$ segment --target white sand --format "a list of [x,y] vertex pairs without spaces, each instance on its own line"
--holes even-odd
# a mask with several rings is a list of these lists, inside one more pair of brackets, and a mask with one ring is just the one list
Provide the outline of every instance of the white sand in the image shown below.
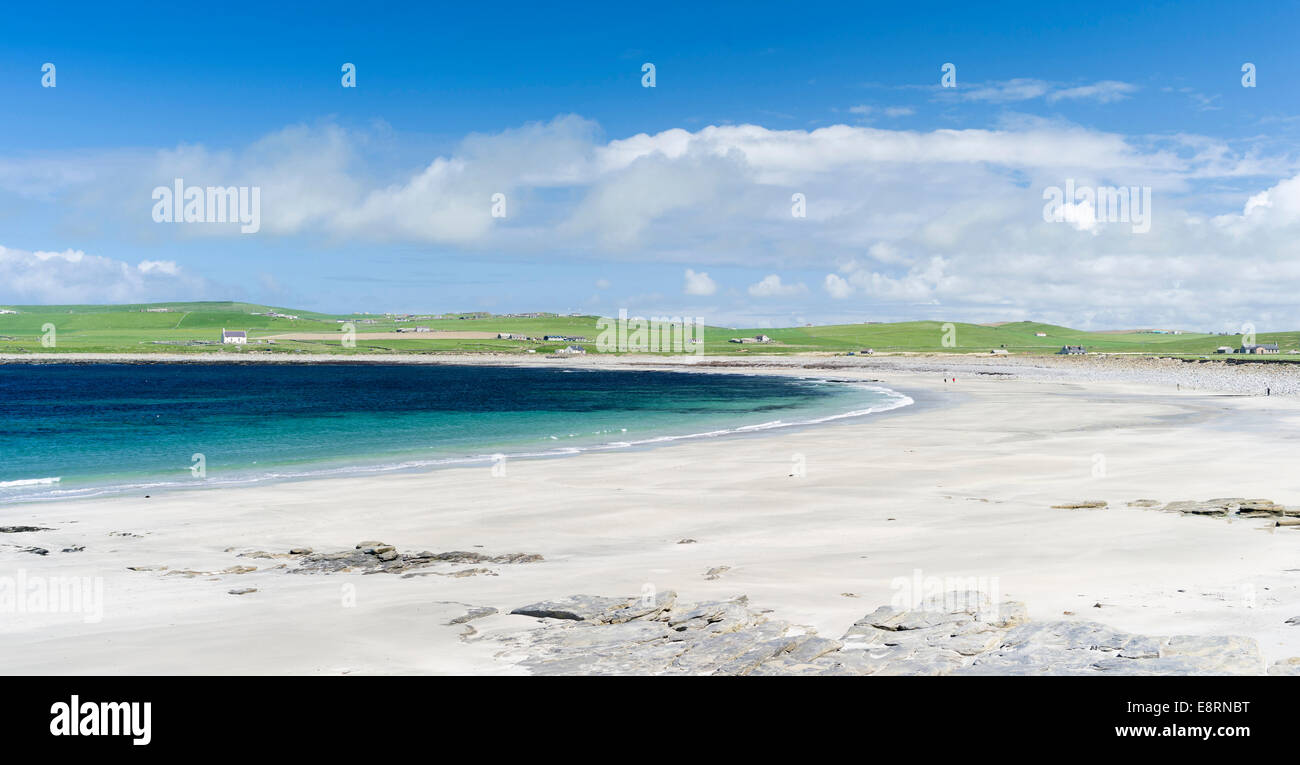
[[[531,628],[534,620],[504,614],[525,603],[572,594],[632,595],[648,583],[691,600],[747,594],[753,605],[832,637],[895,594],[890,581],[900,577],[995,577],[1001,596],[1026,601],[1034,618],[1080,618],[1148,634],[1239,634],[1257,638],[1268,661],[1300,654],[1300,629],[1284,622],[1300,613],[1300,529],[1267,529],[1271,521],[1199,518],[1124,507],[1126,500],[1246,496],[1300,505],[1291,433],[1300,417],[1300,403],[1292,399],[1232,396],[1099,382],[1021,381],[971,375],[946,386],[932,374],[873,370],[869,373],[833,372],[834,377],[874,376],[918,399],[917,407],[809,428],[554,459],[510,462],[503,478],[482,467],[139,496],[0,507],[0,525],[53,525],[54,531],[0,535],[0,544],[36,544],[51,550],[45,558],[0,546],[0,577],[104,577],[103,620],[89,624],[78,614],[0,614],[0,673],[516,673],[494,637]],[[541,553],[544,563],[487,566],[500,576],[299,575],[263,568],[280,562],[235,557],[240,550],[342,550],[370,538],[408,550]],[[237,564],[260,566],[254,573],[191,578],[125,570],[141,564],[215,572]],[[503,613],[471,623],[480,631],[467,641],[446,622],[472,606],[494,606]],[[1055,510],[1050,505],[1089,498],[1111,501],[1106,510]],[[797,455],[806,459],[807,477],[790,477]],[[724,564],[732,568],[711,582],[703,572]],[[1094,477],[1095,455],[1105,455],[1105,476]],[[251,595],[226,594],[239,587],[257,587]],[[70,544],[85,544],[84,552],[59,552]],[[352,587],[356,606],[343,605]]]

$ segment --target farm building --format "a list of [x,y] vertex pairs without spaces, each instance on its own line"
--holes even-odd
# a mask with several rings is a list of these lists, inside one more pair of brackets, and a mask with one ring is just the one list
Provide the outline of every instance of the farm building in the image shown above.
[[1279,347],[1276,343],[1268,344],[1243,344],[1235,353],[1250,354],[1274,354],[1279,353]]
[[1087,353],[1083,346],[1067,345],[1061,348],[1057,353],[1057,355],[1082,355]]
[[245,331],[235,330],[225,330],[223,327],[222,334],[222,344],[235,344],[242,345],[247,343],[247,335]]

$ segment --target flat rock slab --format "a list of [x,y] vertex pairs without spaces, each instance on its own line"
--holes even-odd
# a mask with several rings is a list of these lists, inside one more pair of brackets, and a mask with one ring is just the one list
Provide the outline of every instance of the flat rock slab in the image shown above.
[[1008,600],[994,606],[976,593],[951,593],[940,602],[963,604],[960,609],[881,607],[863,617],[836,641],[751,608],[744,596],[733,600],[681,603],[670,591],[650,598],[579,595],[522,606],[510,613],[547,620],[538,629],[497,638],[506,648],[497,655],[541,675],[1112,675],[1300,675],[1300,657],[1279,661],[1266,669],[1255,640],[1236,636],[1152,636],[1127,633],[1093,621],[1032,621],[1024,604]]
[[[1300,510],[1291,509],[1267,499],[1229,498],[1216,498],[1207,500],[1181,500],[1168,503],[1161,509],[1166,512],[1176,512],[1187,515],[1197,515],[1217,517],[1234,516],[1248,518],[1261,518],[1270,517],[1277,518],[1294,517],[1300,514]],[[1152,505],[1140,505],[1147,508]]]
[[[491,555],[469,551],[453,551],[437,553],[426,551],[403,553],[391,545],[376,541],[362,541],[354,549],[334,552],[314,552],[307,548],[295,548],[287,554],[277,554],[258,551],[242,553],[241,557],[266,558],[286,558],[297,561],[298,565],[292,573],[326,574],[350,572],[404,574],[412,570],[439,564],[495,564],[504,565],[540,562],[544,557],[531,553],[514,553]],[[472,569],[448,574],[454,576],[466,576],[492,572],[486,569]]]
[[575,595],[565,598],[526,605],[512,610],[510,614],[544,618],[581,621],[594,619],[607,612],[619,611],[628,607],[634,602],[636,598],[616,598],[585,595]]

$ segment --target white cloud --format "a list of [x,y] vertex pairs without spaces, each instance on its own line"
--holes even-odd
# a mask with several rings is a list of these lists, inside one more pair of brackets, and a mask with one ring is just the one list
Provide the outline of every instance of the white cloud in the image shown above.
[[827,274],[824,281],[824,287],[826,291],[832,298],[839,299],[844,299],[851,296],[853,289],[846,280],[835,274]]
[[683,292],[688,295],[696,295],[705,296],[715,294],[717,287],[716,283],[709,277],[707,273],[698,273],[689,268],[685,270]]
[[808,290],[803,283],[785,285],[777,274],[770,274],[757,283],[749,285],[747,291],[751,296],[758,297],[790,296],[804,293]]
[[894,118],[913,115],[915,111],[914,107],[900,106],[877,107],[869,105],[856,105],[849,107],[848,112],[865,118],[877,113],[883,114],[885,117]]
[[[573,253],[618,282],[617,262],[661,262],[669,279],[686,266],[685,295],[712,295],[719,291],[707,272],[715,266],[752,268],[752,279],[793,269],[830,271],[812,296],[788,293],[802,313],[818,311],[829,297],[870,296],[875,308],[908,319],[931,307],[950,319],[1056,318],[1117,326],[1234,319],[1265,326],[1271,314],[1288,323],[1300,265],[1292,265],[1294,244],[1300,236],[1300,168],[1294,159],[1200,135],[1130,136],[1021,115],[988,129],[892,130],[839,124],[814,130],[774,130],[756,125],[726,125],[605,139],[593,123],[571,115],[491,135],[475,135],[415,167],[367,161],[385,141],[332,126],[288,128],[242,149],[216,152],[192,145],[143,155],[67,156],[65,162],[0,159],[0,190],[52,201],[55,216],[67,210],[98,225],[137,226],[132,236],[185,238],[210,234],[206,226],[153,224],[149,219],[151,188],[178,176],[195,185],[261,185],[263,231],[246,241],[295,237],[343,243],[429,242],[458,257]],[[110,268],[112,279],[31,278],[8,257],[4,282],[57,302],[100,301],[93,294],[172,296],[185,285],[184,258]],[[1152,186],[1152,228],[1147,235],[1091,218],[1084,226],[1043,222],[1043,190],[1074,178],[1079,186]],[[23,261],[72,269],[77,254],[26,254]],[[791,219],[790,200],[794,191],[807,195],[807,219]],[[508,198],[508,218],[491,219],[491,194],[500,192]],[[1098,83],[1096,91],[1060,96],[1101,100],[1109,91]],[[755,298],[774,294],[765,279],[752,286]],[[780,291],[800,288],[774,280]]]
[[1138,90],[1137,86],[1129,83],[1107,80],[1088,85],[1061,89],[1049,93],[1047,97],[1048,101],[1053,102],[1060,100],[1080,100],[1085,99],[1094,100],[1100,103],[1108,103],[1124,99]]
[[188,297],[201,297],[205,284],[202,280],[188,275],[172,261],[142,261],[135,265],[102,256],[89,255],[80,250],[48,251],[26,251],[0,246],[0,298],[9,303],[119,303],[182,299]]
[[958,87],[957,92],[963,100],[1002,103],[1032,99],[1045,96],[1052,87],[1044,81],[1024,78],[1019,78],[1006,81],[976,85],[967,89]]
[[1107,80],[1084,85],[1069,86],[1031,78],[1018,78],[999,82],[981,83],[955,89],[946,89],[940,92],[940,97],[948,97],[954,92],[961,100],[994,103],[1009,103],[1043,98],[1052,103],[1062,100],[1090,100],[1100,103],[1109,103],[1124,99],[1139,89],[1136,85],[1119,81]]

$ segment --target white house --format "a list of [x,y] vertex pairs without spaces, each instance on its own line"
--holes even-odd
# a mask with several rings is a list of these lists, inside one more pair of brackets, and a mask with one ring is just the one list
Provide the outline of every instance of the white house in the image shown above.
[[223,327],[222,334],[222,340],[223,344],[237,344],[242,345],[247,343],[247,336],[245,331],[233,330],[225,330]]
[[573,345],[569,346],[556,350],[556,354],[575,355],[586,354],[586,349],[581,346]]

